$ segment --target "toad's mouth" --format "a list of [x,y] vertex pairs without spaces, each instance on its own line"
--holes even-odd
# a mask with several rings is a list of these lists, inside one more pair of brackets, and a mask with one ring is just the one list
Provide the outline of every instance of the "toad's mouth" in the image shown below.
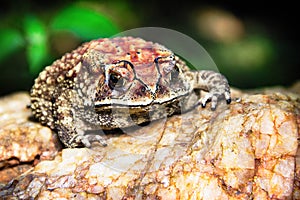
[[155,107],[164,105],[167,106],[174,103],[175,102],[179,102],[183,99],[189,95],[189,93],[187,92],[180,95],[175,96],[172,98],[168,97],[164,98],[160,97],[159,99],[148,99],[146,100],[133,102],[129,100],[125,101],[120,99],[113,99],[102,101],[95,102],[94,105],[95,110],[99,110],[99,111],[103,110],[114,109],[133,109],[131,110],[137,109],[137,110],[142,108],[149,107]]
[[141,105],[141,104],[136,105],[134,104],[119,104],[115,103],[107,104],[95,104],[94,109],[95,107],[95,111],[99,111],[100,112],[105,111],[109,111],[114,110],[120,112],[128,110],[130,110],[130,112],[136,112],[148,110],[152,110],[161,106],[164,105],[172,104],[175,101],[169,101],[171,102],[166,102],[162,104],[158,103],[151,102],[151,103]]
[[153,100],[144,101],[134,102],[134,103],[130,101],[124,101],[116,99],[113,99],[108,101],[96,102],[94,103],[94,107],[97,109],[116,108],[137,108],[141,107],[150,106],[154,104],[158,104]]
[[151,103],[145,104],[128,104],[114,103],[116,102],[104,104],[103,103],[95,104],[94,108],[96,112],[128,112],[132,113],[143,112],[148,111],[146,112],[157,110],[164,109],[168,107],[171,107],[180,103],[181,100],[182,99],[177,97],[167,101],[162,102],[158,102],[153,100]]
[[150,106],[136,106],[132,107],[121,105],[115,105],[113,106],[107,106],[95,107],[96,114],[97,113],[126,113],[130,114],[142,112],[149,112],[149,110],[152,110]]

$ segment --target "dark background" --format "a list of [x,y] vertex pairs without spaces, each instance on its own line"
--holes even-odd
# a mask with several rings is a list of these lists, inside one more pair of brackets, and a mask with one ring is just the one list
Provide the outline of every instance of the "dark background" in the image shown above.
[[[29,91],[34,79],[44,66],[51,64],[55,60],[84,41],[87,41],[89,37],[75,35],[77,34],[71,31],[52,31],[49,25],[52,19],[69,6],[74,5],[90,9],[105,16],[121,31],[133,28],[148,26],[163,27],[177,30],[197,40],[209,53],[216,63],[219,69],[229,80],[234,87],[243,88],[253,88],[278,85],[289,86],[299,79],[299,32],[298,28],[299,24],[298,7],[293,2],[286,1],[267,3],[260,1],[180,1],[139,1],[135,0],[125,1],[36,1],[21,1],[2,1],[0,9],[0,32],[9,29],[16,30],[22,39],[22,45],[8,53],[0,60],[0,96],[21,90]],[[200,15],[210,10],[221,13],[232,17],[243,26],[243,33],[231,41],[221,40],[217,38],[209,38],[199,30],[197,23]],[[33,16],[44,24],[47,43],[47,55],[36,64],[31,64],[28,54],[31,45],[24,21],[25,16]],[[1,52],[8,51],[9,47],[2,41]],[[102,37],[101,32],[107,31],[103,29],[94,31],[99,31],[99,37]]]

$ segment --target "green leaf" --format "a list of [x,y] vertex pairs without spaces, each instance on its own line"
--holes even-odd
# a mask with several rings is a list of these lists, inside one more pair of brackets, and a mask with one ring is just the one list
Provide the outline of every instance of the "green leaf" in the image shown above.
[[115,24],[109,19],[105,16],[100,13],[87,8],[81,7],[73,5],[64,9],[56,15],[51,23],[52,30],[57,31],[68,31],[72,32],[80,37],[85,40],[89,40],[102,37],[108,37],[113,35],[119,32],[119,30]]
[[46,62],[49,58],[48,43],[47,39],[47,35],[45,26],[42,21],[40,21],[37,17],[31,16],[26,16],[24,20],[24,29],[26,37],[28,43],[27,48],[27,57],[29,65],[29,70],[32,75],[36,75],[44,66]]
[[24,46],[24,39],[23,39],[21,34],[19,31],[12,29],[3,29],[1,30],[0,31],[0,62],[6,58],[8,56]]

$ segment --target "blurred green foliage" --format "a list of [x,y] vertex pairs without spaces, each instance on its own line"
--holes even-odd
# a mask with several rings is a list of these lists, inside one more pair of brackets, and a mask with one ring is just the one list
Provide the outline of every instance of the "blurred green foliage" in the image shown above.
[[36,74],[41,70],[41,66],[48,60],[50,54],[49,49],[49,47],[47,39],[47,32],[45,26],[45,24],[38,18],[34,16],[26,16],[23,23],[24,36],[27,42],[26,45],[26,53],[29,66],[29,70],[31,74]]
[[[226,75],[228,79],[234,81],[235,86],[241,85],[244,87],[253,87],[253,82],[257,82],[261,85],[271,85],[273,80],[280,80],[281,77],[280,68],[276,67],[275,68],[278,55],[277,48],[273,41],[261,33],[257,34],[252,34],[248,35],[241,39],[231,43],[227,46],[216,44],[210,45],[209,49],[216,54],[214,54],[215,62],[217,62],[221,69]],[[269,77],[272,73],[272,77],[268,78],[263,77]]]
[[8,28],[6,29],[0,29],[0,50],[1,48],[0,55],[0,62],[2,61],[8,56],[13,53],[18,49],[24,46],[25,44],[25,40],[22,35],[18,30],[10,29],[12,28]]
[[71,5],[60,12],[54,17],[50,25],[52,31],[70,31],[72,32],[84,40],[89,40],[101,37],[109,37],[119,32],[120,31],[116,24],[110,20],[104,15],[98,12],[96,12],[90,9],[74,5]]
[[29,67],[29,71],[31,75],[36,76],[41,70],[51,59],[51,55],[49,39],[52,33],[69,32],[77,36],[83,40],[90,40],[96,38],[112,36],[120,31],[116,24],[103,14],[86,7],[75,4],[72,4],[62,9],[50,18],[48,23],[42,20],[39,16],[31,14],[32,15],[27,14],[22,23],[22,30],[7,28],[2,28],[0,31],[0,47],[3,51],[0,51],[0,62],[1,62],[21,48],[26,48],[26,56]]

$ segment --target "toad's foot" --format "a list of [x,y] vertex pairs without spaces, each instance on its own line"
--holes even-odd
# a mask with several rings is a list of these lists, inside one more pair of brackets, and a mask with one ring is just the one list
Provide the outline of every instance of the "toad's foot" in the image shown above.
[[81,135],[77,135],[69,141],[69,147],[72,147],[72,144],[76,144],[76,146],[81,143],[83,146],[89,148],[93,142],[97,142],[104,147],[107,146],[106,139],[102,136],[94,134],[87,134]]
[[206,107],[207,102],[211,101],[211,110],[215,110],[217,106],[218,100],[224,98],[224,96],[228,105],[231,102],[230,89],[227,79],[221,74],[213,71],[205,70],[201,70],[203,71],[199,71],[193,72],[194,78],[194,88],[198,88],[204,90],[208,92],[204,97],[199,100],[199,105],[200,103],[202,107]]
[[209,101],[211,101],[211,110],[215,110],[217,106],[218,100],[224,97],[225,97],[227,104],[230,104],[231,102],[230,92],[228,91],[219,91],[214,89],[208,92],[204,97],[199,100],[199,104],[204,108]]
[[99,135],[97,135],[91,134],[93,135],[88,135],[78,136],[78,138],[85,147],[91,147],[91,143],[96,142],[97,142],[103,146],[103,147],[107,146],[106,139]]

